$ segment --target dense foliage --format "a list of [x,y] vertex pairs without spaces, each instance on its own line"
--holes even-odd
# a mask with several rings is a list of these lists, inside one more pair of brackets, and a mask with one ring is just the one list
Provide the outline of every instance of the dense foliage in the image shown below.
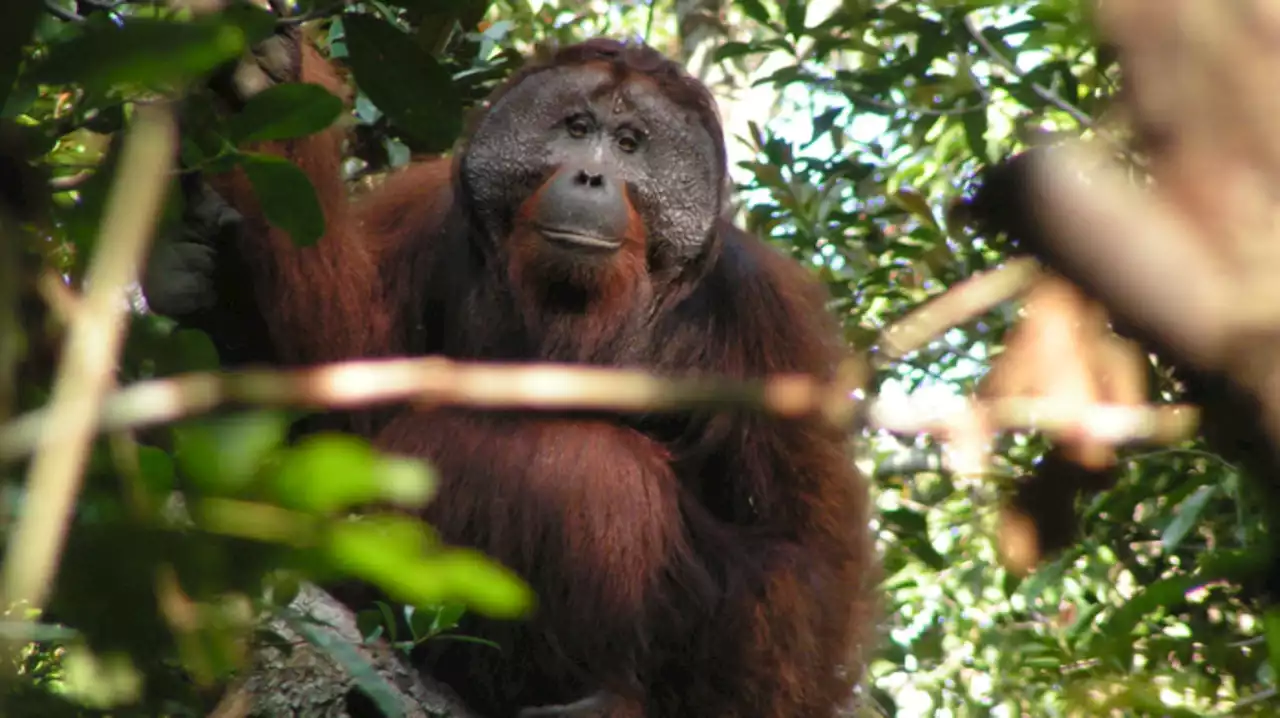
[[[797,0],[663,3],[375,0],[350,5],[301,2],[308,32],[350,67],[357,87],[350,178],[361,183],[419,153],[448,150],[467,113],[537,45],[605,34],[636,35],[692,63],[722,96],[746,225],[812,265],[829,285],[852,350],[869,351],[890,322],[961,281],[1008,258],[997,238],[974,236],[951,210],[981,166],[1058,133],[1096,132],[1117,90],[1117,71],[1093,35],[1085,6],[1069,0],[805,3]],[[1262,520],[1237,469],[1194,443],[1124,452],[1113,488],[1083,497],[1081,530],[1072,545],[1024,577],[1001,566],[995,544],[998,509],[1011,484],[1033,471],[1049,443],[1038,435],[1000,437],[996,473],[982,476],[875,471],[886,579],[885,632],[871,675],[871,714],[911,716],[1256,715],[1277,709],[1266,618],[1242,567],[1263,540]],[[410,642],[446,633],[461,610],[516,615],[529,600],[520,581],[481,557],[434,545],[428,527],[389,513],[345,522],[346,507],[376,499],[411,505],[431,498],[430,469],[387,459],[351,437],[323,436],[288,445],[289,412],[248,410],[109,435],[96,443],[79,491],[54,594],[35,626],[19,622],[27,608],[14,604],[4,625],[21,679],[5,684],[5,714],[206,715],[224,680],[242,665],[259,613],[286,604],[299,579],[343,574],[377,582],[402,603],[417,605]],[[51,0],[8,10],[0,29],[0,201],[0,423],[46,404],[55,383],[57,350],[89,265],[118,206],[119,137],[142,99],[193,87],[270,32],[276,19],[252,6],[199,15],[161,3]],[[228,121],[208,121],[181,149],[187,166],[247,168],[270,217],[303,243],[318,239],[324,226],[305,176],[286,162],[239,151],[240,141],[301,136],[327,126],[344,112],[331,96],[288,84],[261,95]],[[1017,315],[1006,304],[878,372],[881,397],[951,399],[972,391]],[[137,295],[116,380],[119,385],[218,367],[207,339],[148,314]],[[0,508],[7,527],[30,505],[27,461],[0,462]],[[880,435],[861,442],[869,469],[905,446]],[[173,231],[180,206],[170,191],[159,235]],[[1153,364],[1154,401],[1177,395]],[[2,429],[0,461],[16,458],[14,429]],[[369,632],[386,631],[386,616],[370,614]],[[10,539],[6,561],[23,559]]]

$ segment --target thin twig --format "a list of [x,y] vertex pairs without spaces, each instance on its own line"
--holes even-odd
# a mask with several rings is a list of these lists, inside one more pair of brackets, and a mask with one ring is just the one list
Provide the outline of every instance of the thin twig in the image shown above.
[[1244,708],[1252,705],[1269,701],[1277,696],[1278,689],[1274,688],[1263,689],[1248,696],[1242,697],[1236,702],[1234,708],[1239,709]]
[[1150,406],[1111,404],[1081,405],[1052,398],[1032,397],[1007,397],[999,399],[972,402],[967,405],[942,409],[917,400],[877,401],[870,404],[867,413],[867,423],[871,426],[894,434],[905,435],[944,433],[957,417],[981,408],[987,426],[993,431],[1012,431],[1033,430],[1053,434],[1071,430],[1085,433],[1088,439],[1115,444],[1135,442],[1174,443],[1191,438],[1197,429],[1200,413],[1195,406],[1179,404]]
[[981,315],[1002,303],[1016,297],[1027,290],[1041,273],[1039,263],[1031,257],[1011,259],[1001,267],[973,276],[954,286],[892,324],[882,332],[877,349],[877,360],[883,362],[897,361],[926,346],[936,337]]
[[316,7],[297,16],[281,16],[276,22],[277,26],[284,27],[298,25],[311,21],[341,14],[346,10],[347,0],[339,0],[323,6]]
[[580,716],[590,716],[599,715],[602,711],[606,711],[620,704],[618,697],[606,691],[601,691],[567,704],[536,706],[525,707],[518,712],[518,718],[574,718]]
[[78,188],[94,177],[96,172],[87,170],[60,177],[50,178],[49,185],[51,189],[56,192],[70,191]]
[[1004,55],[985,37],[972,16],[965,16],[964,21],[965,27],[975,41],[996,64],[1025,82],[1038,97],[1069,115],[1083,127],[1090,128],[1095,125],[1092,117],[1049,89],[1027,79],[1026,74]]
[[71,22],[80,23],[85,21],[84,17],[72,11],[69,11],[59,6],[51,0],[44,0],[44,8],[47,13],[57,18],[66,22]]
[[[930,117],[950,117],[964,115],[982,109],[990,104],[989,99],[972,105],[947,108],[931,108],[905,103],[896,103],[845,90],[844,94],[853,104],[862,103],[876,108],[894,112],[902,112]],[[829,84],[834,87],[835,82]]]
[[157,222],[168,182],[168,172],[176,151],[176,121],[168,104],[140,104],[123,146],[119,173],[112,184],[97,249],[86,274],[87,290],[70,324],[47,413],[48,420],[40,427],[41,441],[29,468],[26,503],[9,537],[4,565],[4,598],[10,602],[23,599],[40,608],[48,593],[80,486],[89,447],[97,430],[98,407],[110,389],[128,308],[122,296],[135,281]]

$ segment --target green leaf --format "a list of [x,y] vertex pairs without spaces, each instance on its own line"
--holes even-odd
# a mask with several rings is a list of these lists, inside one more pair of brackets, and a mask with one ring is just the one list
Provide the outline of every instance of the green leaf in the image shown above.
[[1259,557],[1240,552],[1222,551],[1201,556],[1195,573],[1170,576],[1155,581],[1143,587],[1132,597],[1116,610],[1100,628],[1099,633],[1112,643],[1113,650],[1124,660],[1128,660],[1134,649],[1131,636],[1141,619],[1159,609],[1172,610],[1185,603],[1187,592],[1197,587],[1225,578],[1237,580],[1251,570],[1256,570],[1259,564]]
[[433,484],[431,477],[421,462],[397,458],[383,458],[364,440],[345,434],[317,434],[305,438],[287,453],[269,483],[273,497],[283,506],[305,511],[327,514],[375,501],[391,499],[409,505],[420,506],[430,497]]
[[771,20],[769,11],[760,0],[739,0],[737,4],[746,16],[755,21],[763,25],[769,25]]
[[378,108],[424,152],[440,152],[450,147],[461,132],[463,115],[461,98],[449,71],[416,44],[410,36],[376,17],[368,15],[347,15],[344,20],[349,64],[361,89]]
[[922,536],[927,534],[927,519],[922,513],[905,508],[884,510],[881,514],[881,519],[894,534],[899,536],[910,535]]
[[195,371],[216,371],[220,365],[218,352],[210,337],[202,331],[194,329],[180,329],[165,339],[164,349],[156,354],[157,373],[162,376]]
[[388,637],[390,641],[394,642],[398,640],[397,632],[398,628],[398,624],[396,620],[389,604],[384,601],[375,601],[375,605],[382,618],[382,624],[388,633]]
[[982,103],[981,97],[975,93],[970,98],[979,106],[961,116],[966,140],[971,153],[981,161],[986,162],[990,161],[987,139],[988,121],[986,105]]
[[153,446],[139,445],[137,451],[139,465],[142,481],[147,491],[154,495],[163,495],[173,490],[175,475],[173,460],[162,450]]
[[900,188],[890,198],[899,206],[934,228],[940,228],[932,209],[924,196],[915,190],[908,188]]
[[247,45],[246,31],[213,15],[187,22],[130,16],[121,27],[106,19],[97,20],[107,13],[101,13],[83,25],[80,33],[70,41],[52,46],[47,57],[22,78],[22,84],[56,84],[77,83],[94,90],[104,90],[119,83],[132,83],[150,86],[184,82],[209,72],[243,53]]
[[436,607],[432,628],[437,632],[443,630],[448,630],[456,627],[465,613],[465,606],[458,604],[448,604]]
[[457,603],[450,603],[416,608],[412,606],[406,606],[405,612],[411,635],[416,643],[433,637],[442,632],[456,628],[461,618],[465,613],[465,606]]
[[398,718],[405,715],[404,707],[397,692],[352,645],[336,637],[326,630],[322,630],[306,618],[291,611],[283,613],[291,628],[313,645],[322,650],[346,671],[355,683],[375,704],[382,715],[388,718]]
[[479,613],[494,618],[515,619],[524,615],[533,606],[533,595],[527,585],[512,572],[478,551],[456,549],[431,555],[419,570],[430,571],[437,575],[442,592],[434,602],[463,602]]
[[434,495],[438,484],[434,470],[423,460],[387,455],[380,455],[374,467],[373,482],[377,489],[376,499],[409,508],[418,508],[427,504]]
[[1263,618],[1264,633],[1268,650],[1268,662],[1274,674],[1280,676],[1280,607],[1269,607],[1264,613]]
[[930,543],[927,528],[927,519],[924,514],[908,509],[885,510],[881,515],[887,529],[892,532],[909,552],[926,565],[935,570],[946,568],[947,562]]
[[430,639],[437,642],[442,641],[447,641],[469,643],[477,645],[481,645],[501,651],[502,647],[499,643],[486,639],[473,636],[458,634],[438,634]]
[[785,21],[787,32],[793,36],[799,38],[805,34],[805,18],[807,3],[805,0],[787,0],[785,4]]
[[435,550],[436,543],[425,525],[418,521],[398,516],[380,516],[345,522],[334,526],[324,550],[333,566],[355,577],[372,582],[394,600],[413,605],[426,605],[460,602],[486,616],[498,618],[515,618],[524,614],[532,604],[532,593],[518,577],[478,552],[465,550]]
[[1190,530],[1196,525],[1202,513],[1209,501],[1218,491],[1218,484],[1203,485],[1191,496],[1181,503],[1175,511],[1175,516],[1162,534],[1161,541],[1163,549],[1167,554],[1176,550]]
[[237,144],[247,142],[288,139],[306,136],[327,129],[343,112],[342,101],[318,84],[293,82],[274,85],[252,97],[237,114],[229,120],[231,140]]
[[324,234],[326,228],[325,217],[314,187],[309,178],[299,167],[288,160],[277,156],[258,153],[239,153],[236,157],[237,162],[244,170],[257,195],[266,219],[273,225],[288,233],[296,246],[313,246]]
[[174,428],[175,456],[179,465],[197,488],[214,494],[231,495],[244,490],[253,479],[265,458],[283,442],[287,433],[289,421],[284,413],[258,411],[226,416],[209,417],[188,422]]
[[383,624],[382,613],[376,609],[367,609],[361,611],[356,614],[356,623],[361,636],[366,642],[373,642],[386,631]]
[[25,0],[20,2],[11,3],[6,9],[4,22],[0,23],[0,108],[6,104],[16,79],[23,54],[23,47],[31,40],[37,22],[43,11],[42,3]]
[[295,573],[282,571],[271,574],[265,582],[269,588],[272,604],[278,607],[285,607],[292,603],[298,596],[301,590],[301,582]]
[[239,29],[245,34],[245,47],[253,47],[270,37],[275,31],[278,18],[272,13],[263,8],[248,2],[234,2],[226,4],[217,17],[223,22]]
[[714,62],[723,62],[730,59],[751,54],[765,52],[766,48],[743,42],[732,41],[724,43],[716,48],[713,55]]
[[844,108],[837,107],[826,111],[814,118],[812,125],[812,142],[816,142],[821,136],[830,132],[834,126],[835,122],[840,116],[844,112]]

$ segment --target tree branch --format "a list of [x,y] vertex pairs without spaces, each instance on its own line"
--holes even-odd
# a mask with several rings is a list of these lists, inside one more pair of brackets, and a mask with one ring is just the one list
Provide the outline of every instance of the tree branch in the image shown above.
[[67,526],[78,492],[100,405],[112,385],[128,307],[123,295],[137,276],[159,216],[168,181],[168,172],[176,153],[176,121],[168,104],[139,105],[123,146],[119,173],[112,185],[96,251],[86,274],[87,290],[69,326],[45,421],[38,427],[41,435],[28,475],[26,504],[11,532],[4,564],[4,597],[7,602],[24,599],[36,608],[42,605],[56,569]]
[[[348,362],[292,371],[250,370],[226,373],[197,373],[159,380],[140,382],[116,392],[101,403],[82,401],[69,404],[73,411],[96,414],[99,431],[139,429],[205,413],[226,405],[349,408],[410,401],[427,404],[535,411],[589,410],[627,412],[669,411],[702,407],[744,407],[762,410],[783,418],[817,414],[844,426],[856,415],[850,378],[842,375],[829,385],[805,375],[774,375],[757,381],[743,382],[706,377],[661,379],[642,371],[548,364],[462,363],[439,357]],[[1007,399],[985,404],[995,428],[1051,430],[1082,425],[1105,439],[1177,441],[1194,430],[1198,414],[1182,406],[1139,407],[1121,406],[1064,407],[1051,400]],[[876,400],[867,404],[864,415],[873,427],[906,434],[934,431],[966,408],[941,412],[924,403]],[[0,461],[17,459],[34,450],[45,450],[52,439],[44,431],[54,419],[51,410],[36,410],[0,427]]]
[[1035,94],[1043,100],[1069,115],[1083,127],[1089,128],[1094,126],[1093,118],[1049,89],[1027,79],[1026,74],[1000,52],[995,47],[983,34],[971,15],[964,18],[965,27],[975,41],[990,58],[996,64],[1026,83]]

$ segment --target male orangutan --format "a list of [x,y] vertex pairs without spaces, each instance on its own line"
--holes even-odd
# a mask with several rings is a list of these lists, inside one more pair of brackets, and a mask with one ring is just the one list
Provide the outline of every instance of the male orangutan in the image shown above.
[[[300,248],[264,221],[250,186],[241,173],[211,178],[195,209],[227,202],[214,224],[181,238],[201,260],[181,271],[203,273],[213,302],[150,289],[152,309],[209,330],[228,359],[297,365],[374,356],[439,354],[463,360],[550,361],[647,368],[666,375],[713,374],[745,379],[783,371],[831,378],[842,343],[824,307],[824,290],[802,268],[726,220],[727,165],[723,134],[712,98],[704,86],[650,47],[599,39],[569,47],[516,75],[495,95],[455,158],[415,162],[355,202],[340,178],[343,138],[337,129],[300,140],[255,148],[289,157],[310,175],[324,206],[328,232],[316,246]],[[536,591],[540,605],[526,621],[473,621],[465,630],[501,643],[503,652],[458,641],[431,646],[417,660],[484,717],[513,718],[524,708],[591,701],[607,715],[631,718],[831,718],[850,694],[871,649],[876,566],[868,523],[868,494],[838,430],[818,420],[781,420],[746,411],[701,411],[637,417],[405,408],[396,415],[347,427],[370,433],[382,450],[431,460],[443,482],[425,516],[448,542],[479,548],[520,574]],[[272,41],[285,43],[294,78],[348,94],[319,52],[289,33]]]

